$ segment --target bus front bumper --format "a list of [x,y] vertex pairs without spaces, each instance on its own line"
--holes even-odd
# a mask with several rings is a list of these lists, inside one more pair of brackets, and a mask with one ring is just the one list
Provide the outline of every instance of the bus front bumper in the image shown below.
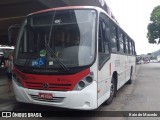
[[[98,107],[97,104],[97,85],[96,81],[92,81],[94,82],[82,90],[80,91],[63,91],[65,92],[59,91],[55,91],[37,90],[24,88],[17,85],[13,79],[13,88],[15,95],[17,101],[27,103],[43,105],[52,106],[67,108],[74,109],[88,110],[95,109]],[[45,94],[52,94],[53,98],[51,99],[45,99],[39,98],[39,94],[42,94],[40,93]]]

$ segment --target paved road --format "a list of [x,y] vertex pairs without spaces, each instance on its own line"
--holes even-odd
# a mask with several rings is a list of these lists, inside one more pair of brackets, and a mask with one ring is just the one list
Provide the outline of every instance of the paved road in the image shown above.
[[[160,63],[151,63],[147,64],[137,65],[137,73],[134,78],[133,83],[133,84],[124,86],[118,91],[117,96],[114,100],[112,104],[108,106],[103,106],[105,105],[100,106],[96,111],[156,111],[160,110],[160,97],[159,93],[160,89]],[[51,107],[24,104],[20,105],[15,101],[14,97],[9,97],[13,99],[5,99],[8,97],[2,96],[0,98],[0,111],[9,110],[29,111],[32,110],[45,110],[43,111],[53,110],[53,111],[57,110],[61,111],[67,109],[59,109]],[[132,117],[128,118],[116,117],[117,118],[110,117],[112,118],[107,118],[107,119],[112,120],[135,120],[140,119],[145,120],[149,120],[152,118],[136,118]],[[105,117],[85,117],[82,119],[91,120],[102,120],[102,119],[106,120],[106,119]],[[76,118],[55,118],[59,120],[66,119],[71,120],[69,119],[74,119]],[[159,120],[160,118],[154,118],[154,120]],[[47,118],[49,120],[54,118],[52,118]],[[38,118],[41,119],[45,119],[43,118]],[[80,119],[81,118],[77,118],[76,119]],[[82,115],[79,116],[83,116],[83,113]]]

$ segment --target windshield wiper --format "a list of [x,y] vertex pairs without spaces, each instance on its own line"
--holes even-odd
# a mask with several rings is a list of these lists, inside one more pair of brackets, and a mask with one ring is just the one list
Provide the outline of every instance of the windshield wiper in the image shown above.
[[23,66],[26,67],[28,64],[30,60],[31,56],[29,55],[26,60]]
[[56,55],[54,51],[50,48],[49,43],[50,43],[51,37],[53,26],[55,16],[56,12],[56,10],[53,15],[51,26],[49,34],[48,45],[46,39],[45,41],[45,45],[44,45],[48,52],[52,55],[54,55],[54,56],[56,60],[63,69],[67,71],[70,69],[64,65]]
[[47,43],[45,43],[45,47],[50,54],[53,55],[54,55],[54,56],[56,60],[59,64],[64,70],[68,71],[70,69],[65,65],[64,65],[56,55],[54,51],[51,49]]
[[27,67],[28,64],[33,57],[32,55],[28,55],[28,57],[26,59],[24,64],[22,65],[25,67]]

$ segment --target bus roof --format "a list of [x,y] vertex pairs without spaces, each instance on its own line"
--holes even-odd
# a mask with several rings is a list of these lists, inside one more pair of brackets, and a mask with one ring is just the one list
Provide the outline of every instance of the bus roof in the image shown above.
[[78,6],[82,6],[80,7],[84,6],[88,6],[99,7],[106,11],[108,13],[112,13],[105,0],[57,0],[64,3],[66,3],[62,6],[56,1],[52,0],[49,5],[49,8],[53,8],[54,5],[54,8],[61,8],[59,7],[64,8],[64,7],[67,8],[65,7]]
[[[91,6],[94,7],[98,7],[104,10],[108,15],[110,17],[116,22],[118,23],[114,16],[114,15],[108,5],[106,1],[107,0],[58,0],[61,2],[65,3],[63,7],[58,4],[57,1],[52,0],[50,3],[49,7],[51,8],[49,9],[40,11],[29,14],[31,15],[41,13],[50,11],[55,10],[71,9],[78,8],[83,8]],[[54,4],[54,9],[53,7]]]
[[42,10],[35,12],[32,13],[28,15],[28,16],[37,14],[42,13],[48,12],[56,10],[64,10],[71,9],[75,9],[88,8],[95,9],[99,8],[104,10],[108,15],[111,19],[112,19],[117,23],[118,23],[114,16],[110,10],[108,7],[107,7],[109,10],[106,10],[101,7],[95,6],[67,6],[63,7],[57,7],[48,9]]
[[35,12],[34,12],[28,15],[32,15],[42,13],[48,12],[56,10],[61,10],[70,9],[74,9],[87,8],[87,6],[68,6],[64,7],[59,7],[47,9]]

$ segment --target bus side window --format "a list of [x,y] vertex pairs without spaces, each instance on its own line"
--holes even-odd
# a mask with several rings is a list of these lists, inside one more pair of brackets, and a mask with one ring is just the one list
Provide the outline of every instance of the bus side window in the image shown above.
[[124,51],[124,47],[125,49],[124,45],[124,41],[123,37],[124,39],[124,35],[119,29],[119,36],[118,34],[119,40],[120,49],[120,53],[122,53],[123,55]]
[[99,27],[99,53],[104,53],[109,54],[109,44],[108,37],[109,27],[107,26],[106,25],[104,21],[102,22],[100,22]]
[[130,54],[130,44],[129,43],[130,39],[128,38],[127,37],[128,47],[128,54]]
[[99,30],[98,43],[98,51],[99,53],[103,53],[104,51],[103,45],[103,41],[102,28],[101,23],[99,23]]
[[102,24],[102,29],[103,33],[102,31],[103,35],[103,40],[104,52],[105,54],[109,54],[110,53],[109,50],[110,52],[109,47],[109,26],[107,22],[103,21]]
[[132,43],[132,47],[133,55],[136,55],[135,46],[135,44],[133,40]]
[[132,48],[131,38],[129,41],[130,53],[130,55],[133,55]]
[[127,55],[129,52],[128,39],[125,35],[125,51]]
[[110,55],[109,44],[109,29],[108,20],[107,22],[108,18],[103,14],[100,14],[103,16],[100,18],[99,27],[99,34],[98,45],[99,59],[99,67],[102,67],[103,65],[108,59]]
[[128,38],[128,54],[132,55],[131,44],[131,40],[132,39]]
[[111,22],[110,27],[110,31],[111,35],[110,33],[111,41],[111,49],[113,53],[114,51],[114,53],[119,51],[119,46],[117,36],[117,29],[115,25]]

